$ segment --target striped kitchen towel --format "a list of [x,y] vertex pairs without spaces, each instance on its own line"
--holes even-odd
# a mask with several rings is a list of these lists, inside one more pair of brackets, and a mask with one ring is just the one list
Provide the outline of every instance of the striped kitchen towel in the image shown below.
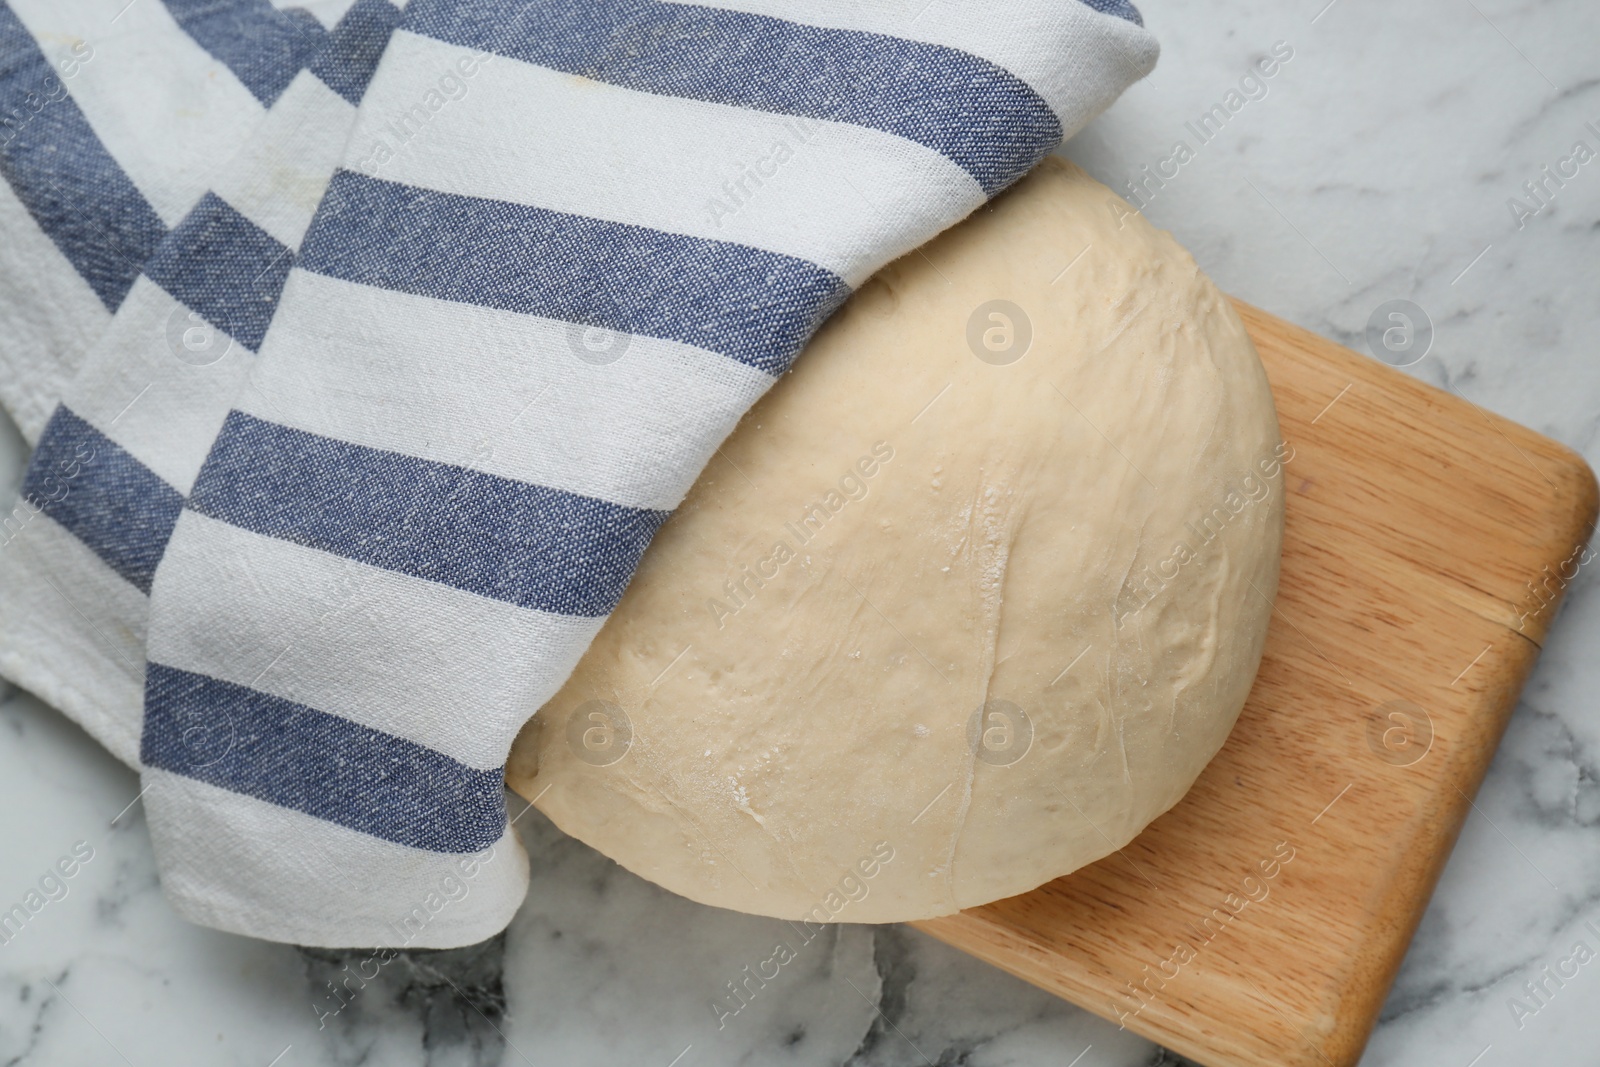
[[[187,245],[175,262],[205,284],[176,293],[147,271],[168,302],[239,343],[237,389],[153,404],[138,430],[97,385],[92,413],[60,408],[60,447],[38,454],[28,476],[67,487],[53,558],[73,552],[121,580],[129,610],[150,591],[140,763],[164,887],[179,911],[200,922],[262,937],[319,945],[464,945],[502,929],[526,886],[525,861],[506,822],[502,767],[515,730],[557,689],[620,596],[645,546],[743,412],[784,371],[822,320],[875,269],[961,219],[1020,176],[1154,65],[1156,44],[1122,0],[1003,0],[980,6],[944,0],[732,0],[719,6],[628,0],[411,0],[366,93],[274,308],[253,307],[255,334],[228,317],[250,294],[265,255],[214,255]],[[254,218],[219,189],[217,203]]]
[[11,517],[16,531],[0,554],[0,673],[64,710],[121,759],[136,766],[141,726],[148,588],[178,513],[271,319],[297,248],[342,152],[362,95],[400,14],[390,0],[354,0],[304,65],[280,66],[271,108],[245,145],[213,174],[210,188],[160,242],[134,276],[109,325],[89,350],[42,432],[22,488],[22,510]]
[[210,174],[249,141],[270,106],[318,46],[337,0],[314,0],[303,9],[279,11],[262,0],[168,0],[164,3],[130,3],[126,0],[0,0],[0,227],[0,401],[31,443],[35,440],[81,360],[131,290],[142,265],[206,190]]

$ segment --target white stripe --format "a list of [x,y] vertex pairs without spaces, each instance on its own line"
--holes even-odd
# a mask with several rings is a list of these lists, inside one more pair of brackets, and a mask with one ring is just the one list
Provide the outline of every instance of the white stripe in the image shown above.
[[89,347],[112,320],[104,305],[47,235],[41,230],[4,178],[0,180],[0,268],[0,308],[5,308],[5,335],[0,341],[0,399],[29,442],[34,443]]
[[187,494],[236,393],[255,362],[255,356],[141,275],[72,387],[68,401],[74,411],[124,448],[180,493]]
[[163,3],[146,1],[131,5],[112,23],[127,0],[10,0],[12,8],[54,62],[76,41],[85,42],[94,52],[64,84],[106,147],[163,220],[174,226],[206,190],[209,175],[244,143],[266,113],[259,103],[222,63],[210,56],[175,22]]
[[79,540],[44,514],[35,514],[9,543],[0,545],[0,673],[44,699],[79,724],[122,761],[137,767],[141,726],[147,603],[145,595],[110,569]]
[[[190,921],[259,938],[315,947],[451,947],[479,942],[499,932],[509,923],[527,892],[528,856],[509,827],[486,860],[474,855],[432,853],[392,843],[292,810],[165,771],[146,768],[142,777],[152,839],[167,899]],[[463,865],[478,861],[473,875]]]
[[354,107],[304,69],[278,99],[250,142],[215,178],[210,190],[291,250],[297,249],[335,169],[356,112]]
[[446,192],[509,201],[687,235],[729,241],[803,259],[831,270],[853,286],[865,280],[893,250],[923,242],[981,205],[984,193],[972,177],[934,150],[882,131],[625,89],[500,57],[481,62],[472,77],[463,77],[456,62],[472,52],[400,31],[364,103],[347,155],[348,166],[379,178]]
[[633,337],[617,362],[596,366],[579,359],[571,345],[582,330],[553,320],[362,286],[295,269],[255,372],[234,405],[263,419],[336,439],[474,469],[635,507],[673,509],[689,489],[707,457],[773,380],[761,371],[697,348],[655,338]]
[[423,745],[479,770],[501,767],[515,733],[560,686],[604,621],[533,611],[241,529],[192,512],[183,513],[155,584],[162,603],[183,605],[182,617],[168,618],[150,635],[150,660],[269,693]]
[[1079,0],[1036,0],[1023,12],[1019,3],[1000,14],[987,4],[956,0],[707,0],[667,0],[764,15],[829,28],[857,30],[942,45],[987,59],[1029,84],[1056,111],[1068,138],[1115,99],[1123,87],[1150,72],[1160,49],[1150,32],[1121,18],[1098,13]]

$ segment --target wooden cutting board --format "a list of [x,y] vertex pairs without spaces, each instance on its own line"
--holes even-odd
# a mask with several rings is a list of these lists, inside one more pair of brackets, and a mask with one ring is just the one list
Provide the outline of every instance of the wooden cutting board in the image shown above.
[[1284,436],[1295,452],[1285,469],[1286,531],[1280,593],[1259,676],[1232,737],[1183,801],[1118,854],[1025,895],[917,926],[945,941],[1211,1067],[1342,1067],[1357,1061],[1525,681],[1597,516],[1596,482],[1584,460],[1562,445],[1246,305],[1238,305],[1272,381]]

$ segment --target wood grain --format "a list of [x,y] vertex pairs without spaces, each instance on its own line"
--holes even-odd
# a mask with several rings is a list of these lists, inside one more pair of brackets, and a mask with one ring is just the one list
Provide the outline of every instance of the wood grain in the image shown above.
[[1333,1067],[1356,1063],[1558,606],[1561,566],[1593,533],[1598,499],[1594,475],[1578,454],[1544,437],[1242,303],[1238,305],[1268,370],[1292,459],[1285,467],[1287,518],[1281,588],[1259,678],[1231,739],[1185,799],[1120,853],[1028,894],[918,925],[936,937],[1212,1067]]

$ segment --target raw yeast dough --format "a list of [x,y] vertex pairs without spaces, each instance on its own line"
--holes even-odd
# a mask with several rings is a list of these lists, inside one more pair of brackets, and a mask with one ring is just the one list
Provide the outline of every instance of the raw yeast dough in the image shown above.
[[1254,679],[1276,590],[1283,517],[1280,437],[1266,377],[1236,312],[1181,247],[1072,165],[1053,158],[988,209],[879,273],[825,326],[784,379],[746,417],[650,547],[631,587],[568,683],[518,737],[507,779],[561,828],[642,876],[703,903],[794,920],[885,922],[937,916],[1028,890],[1111,853],[1180,799],[1229,734]]

